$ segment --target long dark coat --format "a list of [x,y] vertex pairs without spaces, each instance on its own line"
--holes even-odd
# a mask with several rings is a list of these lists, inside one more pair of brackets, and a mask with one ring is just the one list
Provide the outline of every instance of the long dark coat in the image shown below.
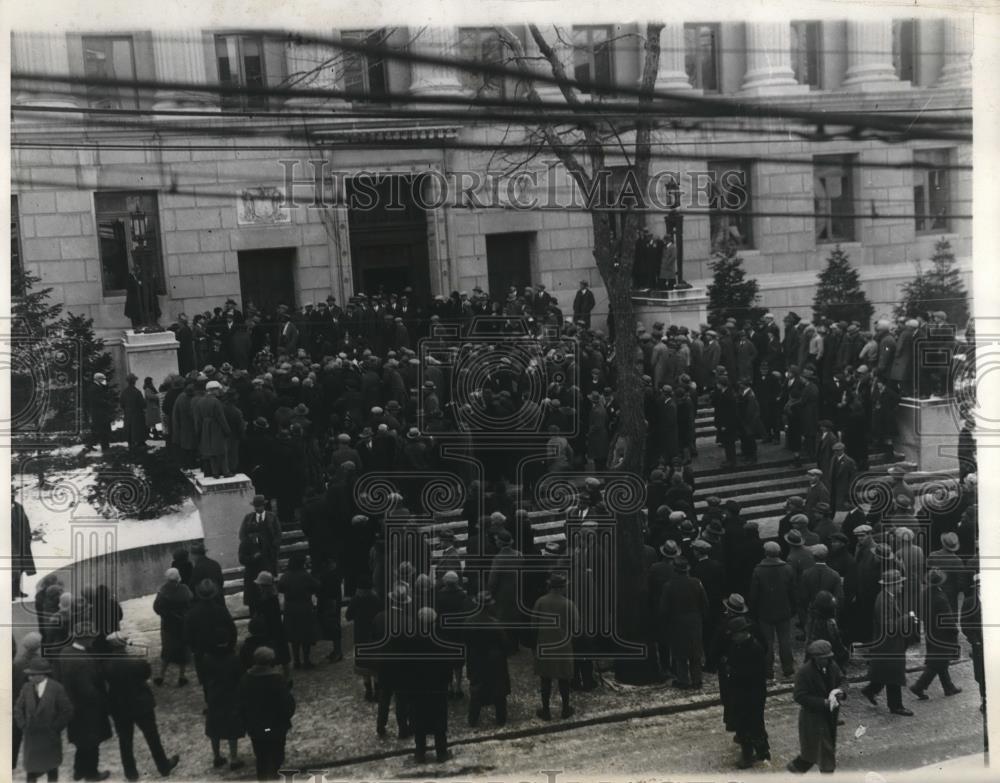
[[194,421],[194,403],[196,399],[193,394],[185,393],[178,396],[171,413],[170,429],[172,442],[184,451],[194,451],[198,445]]
[[242,678],[238,690],[238,704],[246,731],[251,737],[263,737],[269,734],[273,737],[283,737],[291,727],[291,719],[295,711],[296,703],[286,680],[281,673],[270,668],[253,666]]
[[800,706],[798,727],[800,748],[799,758],[804,761],[816,763],[822,771],[833,771],[835,766],[836,736],[839,708],[831,712],[826,700],[833,688],[842,687],[844,675],[836,664],[830,660],[825,675],[812,659],[803,664],[795,675],[794,699]]
[[243,737],[245,733],[238,700],[239,685],[243,670],[241,663],[236,654],[228,650],[218,650],[206,655],[203,660],[201,674],[206,693],[207,709],[205,723],[205,735],[212,739],[221,740],[237,739]]
[[124,434],[129,443],[145,441],[147,430],[145,419],[145,399],[142,392],[132,386],[126,386],[120,394],[119,402],[123,412]]
[[898,599],[882,590],[875,601],[873,616],[873,642],[867,649],[869,660],[868,678],[871,682],[906,686],[906,650],[908,646],[908,638],[911,627],[907,616],[903,613]]
[[33,576],[36,572],[31,545],[32,538],[29,520],[20,503],[12,500],[11,509],[11,557],[10,568],[16,573],[22,573]]
[[112,736],[108,712],[108,700],[105,682],[98,663],[89,650],[80,650],[73,646],[62,648],[56,660],[56,673],[73,705],[73,716],[68,725],[68,740],[78,747],[94,747]]
[[942,586],[928,586],[923,589],[919,606],[924,615],[925,646],[926,660],[931,661],[952,660],[959,657],[959,650],[956,612],[950,602]]
[[727,729],[743,737],[753,738],[765,735],[764,713],[767,691],[766,645],[751,633],[744,642],[736,642],[730,639],[726,650],[725,673],[725,720]]
[[[557,679],[572,679],[574,672],[572,633],[579,624],[579,614],[575,605],[562,594],[550,591],[535,602],[533,612],[536,635],[536,647],[534,663],[534,671],[539,677]],[[555,619],[553,624],[551,619],[553,615]]]
[[22,749],[21,766],[28,773],[42,773],[59,767],[62,761],[62,743],[61,734],[71,721],[74,713],[73,705],[64,687],[56,680],[48,678],[42,698],[38,699],[34,683],[25,682],[13,707],[13,721],[22,732]]
[[288,642],[312,643],[317,639],[317,619],[311,597],[319,591],[319,582],[304,569],[285,572],[278,581],[278,590],[284,594],[284,627]]
[[470,688],[481,704],[491,704],[509,695],[511,691],[511,686],[507,658],[509,646],[505,631],[500,627],[496,618],[486,610],[482,608],[466,620],[466,651]]
[[254,581],[261,571],[269,571],[272,575],[276,575],[281,537],[281,530],[276,516],[271,512],[265,512],[262,524],[257,522],[256,513],[247,514],[242,521],[238,535],[239,541],[239,561],[245,567],[244,578],[244,604],[249,605],[255,600],[258,591]]
[[167,663],[185,664],[189,657],[184,630],[185,618],[191,607],[193,596],[188,587],[182,583],[166,582],[156,596],[153,606],[154,612],[160,616],[161,650],[161,659]]
[[708,599],[704,588],[699,580],[685,574],[675,573],[670,581],[664,586],[660,601],[660,612],[663,624],[668,630],[672,650],[687,650],[690,658],[700,658],[703,651],[703,624],[708,612]]
[[212,456],[220,457],[226,454],[227,438],[232,434],[225,415],[224,406],[218,398],[210,394],[205,394],[193,406],[195,428],[199,454],[203,458]]
[[100,667],[108,688],[108,705],[110,714],[116,718],[134,719],[153,713],[155,709],[155,699],[147,681],[153,672],[149,663],[144,657],[130,656],[121,651],[100,660]]

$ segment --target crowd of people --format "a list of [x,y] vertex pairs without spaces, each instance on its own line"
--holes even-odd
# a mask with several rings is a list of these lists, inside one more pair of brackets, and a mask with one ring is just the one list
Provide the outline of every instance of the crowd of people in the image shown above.
[[[277,777],[293,712],[292,671],[314,669],[314,648],[329,641],[327,662],[344,660],[343,621],[352,623],[355,669],[375,710],[375,732],[384,737],[393,705],[399,738],[414,737],[416,758],[424,760],[431,735],[438,760],[447,758],[448,700],[468,697],[468,722],[477,726],[484,706],[492,706],[497,725],[507,722],[511,656],[523,647],[533,651],[542,720],[553,720],[552,690],[558,690],[562,719],[573,715],[572,691],[599,688],[597,632],[581,627],[580,609],[607,595],[596,524],[616,517],[600,476],[622,465],[623,453],[613,340],[590,323],[594,295],[582,283],[569,320],[543,286],[511,291],[501,303],[478,289],[420,306],[411,295],[356,295],[342,311],[334,300],[261,314],[248,302],[245,315],[233,300],[191,322],[178,316],[179,373],[163,380],[128,378],[121,399],[130,449],[141,451],[152,431],[186,470],[200,467],[207,477],[249,476],[257,493],[240,526],[239,549],[250,634],[241,642],[225,603],[222,571],[201,546],[177,553],[153,605],[161,620],[161,668],[152,682],[162,686],[172,665],[182,687],[191,658],[203,691],[214,765],[238,764],[237,739],[250,735],[260,779]],[[907,649],[924,638],[927,668],[909,690],[922,701],[936,676],[946,695],[959,692],[947,673],[962,630],[970,644],[983,699],[982,636],[978,626],[978,551],[975,452],[970,426],[963,429],[961,482],[946,505],[922,503],[901,468],[892,468],[878,491],[863,498],[851,489],[874,448],[893,458],[894,408],[902,394],[948,391],[946,374],[920,368],[914,345],[951,333],[942,314],[896,324],[880,320],[870,334],[857,323],[804,323],[792,312],[783,333],[768,312],[756,323],[728,320],[696,330],[661,324],[637,328],[635,358],[643,367],[646,495],[642,572],[638,579],[647,664],[679,689],[701,689],[705,672],[718,674],[727,728],[741,747],[740,767],[771,758],[764,718],[767,689],[778,661],[803,710],[802,751],[788,769],[833,771],[837,713],[846,693],[843,670],[862,648],[870,661],[870,684],[860,692],[873,704],[883,689],[894,715],[912,715],[902,702]],[[744,519],[739,500],[698,493],[706,507],[696,512],[697,409],[710,404],[726,467],[757,461],[758,443],[781,442],[810,478],[806,494],[789,498],[775,535]],[[531,524],[531,490],[551,472],[588,476],[564,510],[566,535],[537,543]],[[97,627],[86,610],[47,585],[39,600],[42,619],[66,611],[59,625],[75,645],[116,645],[119,628]],[[516,417],[547,437],[534,463],[509,449],[479,448],[476,427]],[[468,488],[459,516],[467,526],[427,525],[431,508],[420,475],[453,474]],[[95,378],[87,393],[92,444],[106,449],[113,403],[106,378]],[[367,474],[398,475],[388,503],[377,512],[359,487]],[[416,516],[424,521],[417,544],[398,550],[386,530]],[[307,544],[284,558],[282,536],[300,528]],[[453,327],[452,339],[418,344],[439,325]],[[81,777],[97,780],[96,751],[87,751]],[[518,571],[531,558],[548,559],[549,568]],[[806,647],[797,675],[793,636]],[[558,626],[537,623],[541,615],[559,617]]]

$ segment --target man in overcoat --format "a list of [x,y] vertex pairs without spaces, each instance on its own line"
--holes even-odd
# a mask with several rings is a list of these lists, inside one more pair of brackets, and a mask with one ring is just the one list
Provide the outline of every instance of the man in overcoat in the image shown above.
[[193,405],[194,421],[199,455],[201,459],[203,473],[214,478],[219,478],[230,472],[227,460],[227,439],[232,432],[225,415],[225,411],[219,397],[222,391],[222,385],[217,381],[212,380],[206,384],[205,395]]
[[34,783],[42,773],[46,773],[48,781],[56,781],[62,758],[62,741],[61,734],[73,718],[73,706],[64,688],[58,681],[51,679],[52,667],[48,661],[40,657],[29,663],[24,672],[27,678],[18,694],[12,694],[16,700],[13,706],[12,718],[17,727],[21,730],[23,754],[21,764],[26,773],[29,783]]
[[574,674],[573,632],[579,627],[580,619],[576,606],[565,595],[567,581],[565,575],[557,572],[550,576],[548,582],[548,592],[537,600],[532,611],[536,634],[534,670],[540,681],[541,707],[537,712],[538,717],[546,721],[551,720],[550,706],[552,681],[557,680],[562,706],[561,718],[567,719],[575,712],[570,704],[570,682]]
[[727,730],[735,731],[735,740],[740,744],[741,758],[736,767],[742,769],[749,768],[755,761],[765,761],[771,758],[769,743],[764,721],[764,711],[767,693],[766,644],[752,632],[752,625],[745,616],[738,615],[728,621],[727,628],[729,640],[720,680],[725,680]]
[[279,780],[278,771],[284,763],[286,738],[291,726],[291,719],[295,712],[296,703],[285,677],[274,668],[275,652],[267,647],[259,647],[253,654],[253,664],[243,677],[239,685],[238,698],[239,709],[255,755],[258,780]]
[[914,627],[913,615],[904,615],[901,605],[901,593],[905,579],[898,569],[891,568],[884,571],[879,583],[882,589],[875,601],[874,611],[873,642],[868,648],[869,666],[868,675],[870,682],[860,691],[873,706],[877,706],[876,696],[885,688],[890,712],[895,715],[912,716],[913,712],[902,705],[902,689],[906,684],[906,652]]
[[466,653],[470,688],[470,700],[468,718],[469,725],[473,727],[478,725],[481,708],[485,705],[493,705],[495,712],[496,725],[501,726],[507,722],[507,698],[511,690],[507,658],[508,643],[506,632],[500,627],[495,615],[495,604],[490,593],[484,590],[477,596],[477,611],[465,620]]
[[116,631],[107,637],[107,656],[99,662],[108,687],[109,707],[118,739],[124,773],[128,781],[138,780],[139,775],[133,750],[134,731],[137,726],[142,731],[159,774],[165,777],[177,766],[180,757],[176,754],[168,758],[162,744],[156,721],[154,696],[147,682],[152,673],[150,665],[144,657],[129,656],[126,651],[127,639]]
[[674,687],[685,689],[699,689],[702,684],[703,626],[708,614],[708,598],[701,581],[689,575],[689,563],[686,557],[677,557],[674,563],[674,574],[664,587],[660,602],[661,621],[668,630],[670,638],[671,657],[676,678],[673,682]]
[[807,647],[805,661],[796,674],[794,693],[794,699],[800,706],[798,729],[800,749],[799,755],[787,765],[787,771],[797,774],[805,773],[814,765],[818,765],[822,773],[833,773],[836,765],[836,737],[840,704],[845,697],[843,686],[845,682],[844,675],[833,660],[834,655],[831,644],[825,640],[816,640]]
[[793,674],[794,661],[791,643],[791,622],[796,609],[795,579],[792,567],[780,558],[780,547],[775,541],[767,541],[764,546],[765,558],[754,568],[749,599],[750,610],[767,642],[767,657],[768,679],[773,679],[774,641],[776,635],[783,676],[789,677]]
[[78,622],[74,628],[73,640],[71,644],[61,649],[56,660],[56,676],[65,689],[73,706],[73,716],[68,725],[68,739],[76,748],[74,759],[74,778],[89,781],[99,781],[109,778],[110,772],[99,769],[99,752],[101,743],[112,736],[108,712],[108,701],[106,685],[97,660],[90,649],[95,632],[84,622]]
[[925,656],[924,669],[917,681],[910,687],[910,691],[921,700],[927,700],[926,688],[938,677],[946,697],[960,693],[962,689],[952,682],[949,671],[949,662],[959,657],[957,618],[956,610],[948,599],[943,586],[951,575],[934,567],[926,573],[926,585],[922,593],[919,607],[923,615],[925,636]]
[[246,515],[241,523],[238,535],[239,541],[239,559],[244,568],[244,592],[243,601],[245,605],[253,607],[258,593],[254,580],[261,571],[268,571],[273,574],[277,573],[277,569],[281,538],[281,529],[275,514],[267,509],[267,499],[262,495],[255,495],[252,502],[254,511]]

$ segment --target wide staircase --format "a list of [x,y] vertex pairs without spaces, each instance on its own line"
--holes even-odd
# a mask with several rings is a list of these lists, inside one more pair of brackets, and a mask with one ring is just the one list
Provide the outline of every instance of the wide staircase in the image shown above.
[[[790,453],[783,449],[768,457],[762,456],[757,464],[728,469],[713,466],[719,460],[704,460],[703,455],[714,455],[722,451],[715,441],[716,434],[711,406],[700,406],[696,418],[696,436],[699,455],[693,462],[695,477],[695,511],[699,516],[706,507],[707,497],[716,496],[725,501],[731,499],[739,500],[743,520],[757,522],[762,539],[774,537],[787,499],[795,494],[804,496],[808,485],[806,471],[813,463],[796,466]],[[539,547],[550,541],[565,540],[565,512],[545,510],[529,510],[535,544]],[[464,553],[468,535],[468,520],[461,518],[461,508],[435,516],[435,523],[425,526],[431,534],[432,550],[436,556],[441,551],[436,532],[450,528],[455,534],[457,548]],[[300,528],[284,530],[279,568],[283,570],[292,551],[307,550],[307,542]],[[229,594],[243,591],[242,568],[233,568],[224,572],[225,592]],[[880,453],[871,453],[868,474],[885,473],[890,465],[902,457],[888,458]],[[920,485],[914,487],[919,496]],[[706,465],[699,469],[699,461]]]

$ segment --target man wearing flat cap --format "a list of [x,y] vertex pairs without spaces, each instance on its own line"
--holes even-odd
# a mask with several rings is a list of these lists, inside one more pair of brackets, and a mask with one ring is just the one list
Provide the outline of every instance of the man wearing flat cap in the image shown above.
[[830,503],[830,493],[828,488],[823,481],[823,472],[818,468],[814,468],[807,471],[809,486],[806,492],[804,503],[805,513],[810,514],[814,513],[816,508],[819,503]]

